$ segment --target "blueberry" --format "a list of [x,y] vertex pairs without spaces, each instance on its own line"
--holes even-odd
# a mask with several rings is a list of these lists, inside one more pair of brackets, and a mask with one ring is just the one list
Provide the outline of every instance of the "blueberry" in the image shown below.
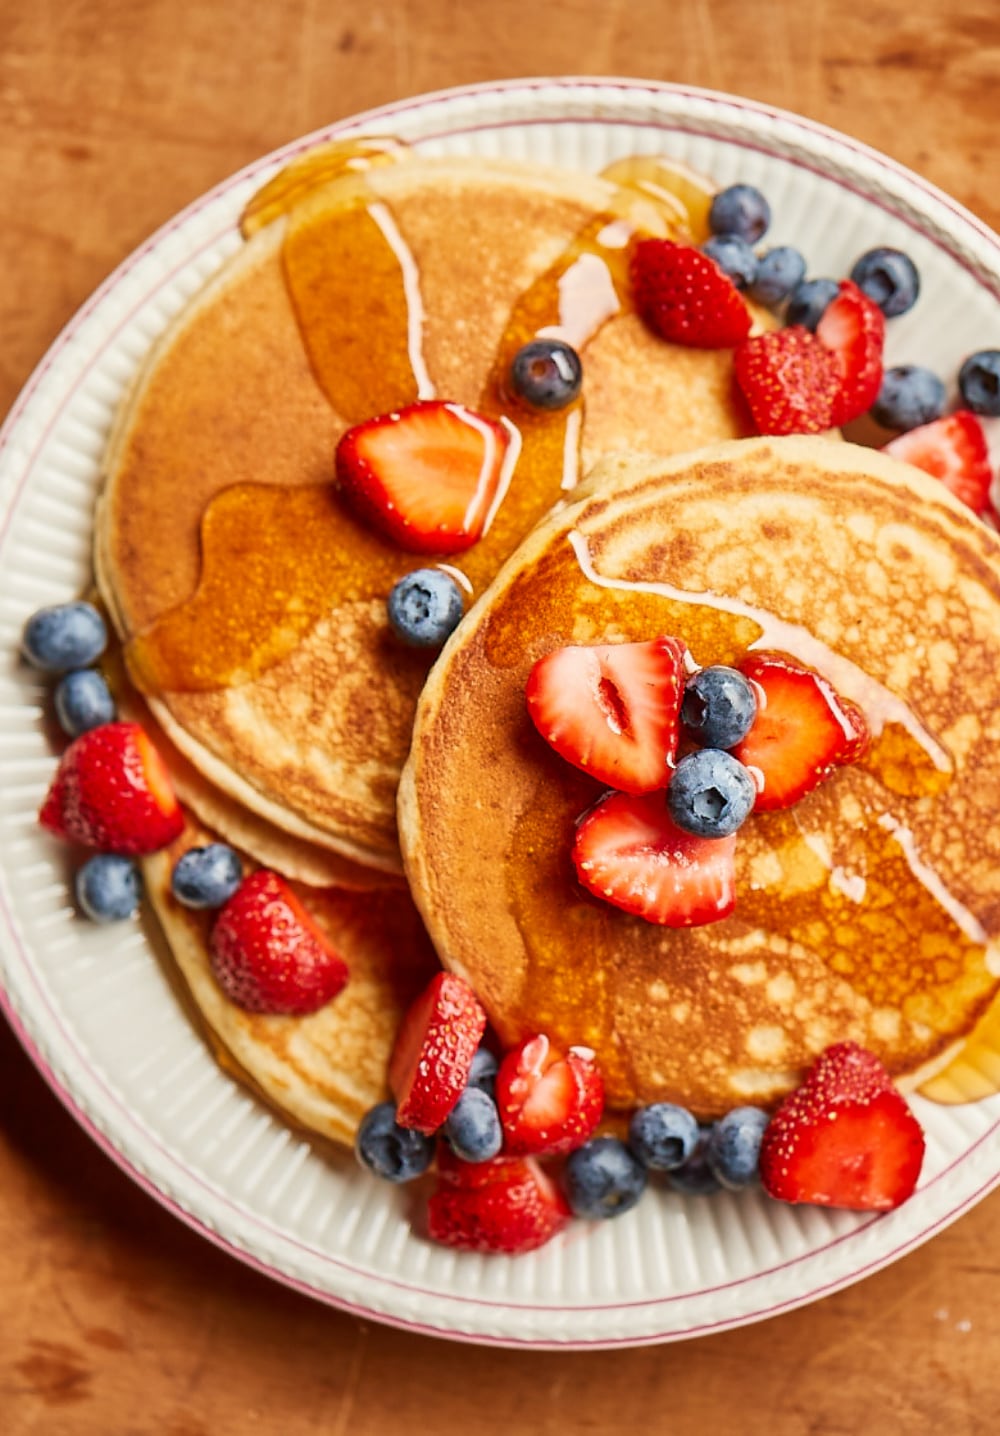
[[355,1143],[355,1153],[361,1165],[380,1178],[396,1183],[412,1180],[423,1174],[431,1164],[435,1150],[434,1139],[414,1130],[402,1127],[395,1121],[395,1105],[389,1100],[369,1110],[361,1121]]
[[721,665],[714,665],[701,670],[687,683],[681,710],[682,721],[696,741],[706,747],[728,749],[739,743],[750,729],[756,716],[757,702],[753,687],[740,671]]
[[867,252],[858,258],[851,271],[850,277],[859,288],[880,307],[887,318],[906,313],[916,303],[920,288],[919,274],[912,260],[902,251],[886,247],[878,247]]
[[938,376],[928,369],[914,365],[903,365],[884,371],[882,384],[871,411],[873,418],[881,425],[889,429],[909,430],[937,419],[943,413],[946,397],[945,386]]
[[189,849],[178,860],[173,870],[171,883],[173,894],[180,903],[190,909],[220,908],[237,890],[242,880],[242,870],[240,860],[234,850],[224,843],[214,843]]
[[613,1137],[600,1137],[590,1141],[570,1154],[564,1170],[564,1185],[569,1205],[577,1216],[587,1219],[609,1218],[623,1214],[637,1204],[647,1184],[647,1171],[624,1143]]
[[667,806],[671,817],[678,827],[702,838],[722,838],[734,833],[750,814],[756,798],[757,789],[749,770],[728,752],[714,748],[701,748],[680,760],[667,790]]
[[92,669],[80,669],[69,672],[61,678],[54,691],[54,706],[59,723],[64,732],[73,737],[114,720],[116,715],[116,707],[108,685],[100,673]]
[[669,1177],[669,1185],[675,1190],[686,1195],[709,1195],[719,1191],[721,1184],[706,1160],[706,1148],[712,1132],[712,1126],[701,1126],[699,1130],[698,1140],[693,1152],[682,1166],[671,1171]]
[[515,355],[510,368],[510,382],[513,393],[533,407],[545,410],[559,410],[569,405],[578,396],[582,382],[582,365],[578,352],[570,345],[561,340],[545,338],[526,343]]
[[960,392],[967,407],[977,414],[989,417],[1000,417],[1000,350],[993,349],[980,351],[968,357],[962,365],[958,380]]
[[72,669],[84,668],[95,662],[104,651],[107,643],[106,625],[98,610],[89,602],[76,601],[40,609],[27,621],[22,638],[22,649],[27,659],[36,667],[53,672],[65,672]]
[[388,616],[391,627],[400,640],[410,646],[426,648],[441,647],[463,617],[463,601],[461,592],[455,580],[440,569],[428,568],[412,571],[397,582],[390,593],[388,601]]
[[691,1156],[698,1140],[699,1130],[695,1117],[685,1108],[661,1101],[636,1110],[629,1124],[628,1144],[635,1157],[648,1169],[671,1170],[684,1164]]
[[751,244],[759,240],[769,227],[771,216],[769,204],[761,192],[749,184],[735,184],[716,194],[712,202],[709,215],[709,225],[714,234],[735,234]]
[[801,325],[814,332],[827,307],[839,295],[839,285],[835,280],[824,278],[803,281],[792,291],[785,317],[787,325]]
[[138,908],[142,889],[140,873],[135,861],[127,857],[111,854],[97,854],[89,859],[77,872],[75,880],[76,897],[80,907],[87,917],[98,923],[109,923],[131,917]]
[[489,1093],[477,1086],[467,1086],[444,1124],[444,1132],[457,1156],[466,1161],[476,1163],[486,1161],[498,1154],[502,1146],[503,1136],[499,1114],[495,1103]]
[[495,1055],[485,1046],[480,1046],[474,1055],[467,1081],[467,1087],[479,1087],[489,1095],[493,1095],[496,1075],[498,1070],[498,1061]]
[[768,1114],[755,1106],[735,1108],[713,1125],[705,1147],[705,1156],[708,1166],[722,1185],[735,1190],[749,1185],[757,1179],[761,1141],[769,1120]]
[[753,283],[758,270],[758,262],[756,256],[748,243],[737,234],[721,234],[710,238],[702,247],[704,253],[712,259],[732,280],[738,289],[745,289]]
[[750,295],[760,303],[770,306],[778,306],[803,282],[806,271],[806,262],[801,253],[792,246],[779,246],[767,252],[759,259],[756,276],[750,287]]

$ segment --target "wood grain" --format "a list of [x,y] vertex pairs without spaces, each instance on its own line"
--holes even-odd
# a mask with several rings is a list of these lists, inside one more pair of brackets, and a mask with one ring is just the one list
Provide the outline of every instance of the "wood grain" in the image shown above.
[[[313,1436],[376,1436],[413,1429],[450,1433],[730,1432],[776,1436],[936,1433],[993,1436],[1000,1416],[996,1362],[999,1192],[929,1244],[868,1281],[813,1306],[754,1327],[670,1347],[576,1356],[458,1348],[357,1321],[298,1297],[242,1267],[163,1212],[90,1143],[44,1086],[6,1027],[0,1027],[0,1430],[7,1436]],[[1000,68],[1000,12],[994,0],[875,0],[866,10],[842,0],[819,0],[810,8],[784,0],[550,0],[549,5],[448,0],[289,0],[281,6],[261,0],[0,0],[0,184],[6,199],[0,242],[0,413],[5,411],[61,326],[123,257],[175,211],[246,162],[290,138],[361,109],[442,86],[534,74],[635,75],[727,90],[799,112],[852,134],[922,173],[995,227],[1000,225],[1000,142],[995,80]]]

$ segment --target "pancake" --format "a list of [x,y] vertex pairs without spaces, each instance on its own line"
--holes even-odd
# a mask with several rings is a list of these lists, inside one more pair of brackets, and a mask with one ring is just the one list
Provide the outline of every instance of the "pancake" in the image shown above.
[[400,871],[394,796],[429,658],[399,646],[386,629],[385,599],[395,579],[426,560],[401,553],[356,522],[330,487],[334,442],[353,423],[433,393],[496,414],[505,409],[498,379],[511,353],[540,329],[555,329],[585,349],[584,403],[565,414],[515,417],[523,440],[512,483],[487,535],[460,559],[469,587],[481,592],[521,537],[594,459],[626,444],[667,452],[745,433],[745,417],[733,400],[730,353],[677,348],[653,337],[629,308],[623,244],[633,228],[676,234],[676,207],[589,175],[477,160],[420,160],[412,156],[316,184],[329,168],[271,188],[248,222],[249,238],[155,344],[111,435],[96,532],[96,565],[101,591],[126,649],[129,667],[164,734],[214,788],[293,837],[385,871]]
[[[1000,979],[1000,707],[1000,540],[929,477],[869,449],[800,438],[740,441],[672,459],[625,457],[601,464],[572,503],[536,528],[443,649],[420,700],[411,753],[400,788],[400,828],[410,888],[444,964],[472,983],[505,1045],[536,1031],[594,1048],[616,1107],[671,1099],[710,1119],[746,1101],[769,1106],[799,1082],[803,1068],[829,1043],[852,1038],[877,1053],[906,1089],[943,1064],[989,1006]],[[575,821],[599,797],[599,786],[549,749],[528,718],[523,689],[533,662],[561,644],[643,640],[662,633],[682,637],[698,665],[738,662],[749,647],[785,652],[813,667],[865,711],[874,738],[868,757],[837,772],[790,811],[752,815],[736,835],[736,911],[721,922],[680,931],[659,927],[592,898],[576,884],[570,855]]]

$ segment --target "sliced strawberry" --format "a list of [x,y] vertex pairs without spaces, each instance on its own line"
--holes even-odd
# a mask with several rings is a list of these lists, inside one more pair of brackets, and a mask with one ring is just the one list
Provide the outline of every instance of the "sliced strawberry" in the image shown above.
[[521,1175],[460,1185],[443,1180],[428,1201],[428,1233],[434,1241],[463,1250],[495,1254],[522,1254],[541,1247],[566,1226],[571,1215],[568,1203],[553,1181],[534,1161],[519,1163]]
[[733,282],[714,261],[697,249],[660,238],[646,238],[635,242],[630,258],[630,274],[636,307],[641,316],[661,337],[679,344],[702,348],[727,348],[737,345],[751,330],[751,314]]
[[74,740],[65,751],[38,816],[41,825],[58,837],[107,852],[137,857],[168,846],[183,830],[184,819],[165,764],[144,730],[134,722],[114,722],[89,730]]
[[867,747],[867,725],[860,709],[852,704],[847,712],[831,685],[819,674],[781,653],[752,653],[738,666],[757,687],[758,713],[746,737],[732,750],[735,757],[754,772],[759,788],[754,810],[765,811],[788,808],[819,785],[835,767],[851,761]]
[[988,509],[992,476],[985,433],[977,416],[968,410],[961,410],[899,435],[884,446],[884,451],[940,479],[953,494],[979,515]]
[[851,734],[836,760],[838,766],[846,766],[858,761],[867,753],[871,745],[872,736],[865,714],[858,704],[851,700],[838,697],[837,702],[841,713],[851,730]]
[[600,800],[578,823],[572,856],[580,882],[596,896],[647,921],[670,927],[702,925],[727,917],[735,907],[734,835],[719,839],[701,839],[674,825],[660,796],[637,797],[617,793]]
[[885,318],[881,308],[849,279],[840,282],[840,294],[826,308],[816,328],[816,336],[836,357],[841,386],[832,408],[831,423],[835,426],[845,424],[868,412],[877,397],[882,384],[883,370],[882,360],[885,332]]
[[604,1111],[604,1082],[590,1048],[572,1047],[565,1054],[553,1047],[546,1035],[538,1035],[527,1039],[504,1056],[497,1073],[495,1094],[504,1134],[504,1153],[516,1155],[535,1155],[564,1153],[580,1146],[592,1135]]
[[344,961],[285,880],[270,870],[260,869],[248,876],[218,912],[210,934],[210,965],[217,982],[230,1001],[248,1011],[276,1015],[301,1015],[318,1010],[341,991],[350,975]]
[[532,1172],[528,1158],[503,1154],[481,1162],[466,1162],[457,1156],[447,1141],[441,1140],[438,1145],[437,1156],[437,1171],[441,1182],[466,1189],[479,1187],[497,1182],[521,1181]]
[[635,794],[666,787],[670,778],[679,735],[679,714],[686,680],[685,645],[675,638],[661,637],[651,641],[603,646],[570,646],[557,649],[534,664],[525,689],[529,714],[543,737],[563,757],[604,784]]
[[836,358],[831,351],[803,326],[792,326],[746,339],[734,353],[734,369],[736,381],[746,400],[759,433],[769,435],[822,432],[832,427],[834,409],[840,390],[840,377]]
[[913,1194],[921,1169],[925,1147],[923,1131],[881,1062],[873,1054],[850,1042],[827,1048],[810,1071],[801,1087],[784,1100],[765,1130],[760,1155],[760,1171],[763,1187],[771,1196],[787,1202],[879,1211],[894,1209]]
[[431,399],[366,421],[345,432],[337,447],[335,461],[340,490],[357,514],[407,551],[442,554],[458,552],[472,545],[482,535],[501,481],[509,437],[503,426],[460,405]]
[[429,1134],[437,1130],[445,1121],[466,1086],[471,1065],[486,1025],[486,1014],[468,983],[456,975],[440,971],[409,1008],[402,1021],[389,1061],[389,1086],[397,1102],[396,1120],[400,1125]]

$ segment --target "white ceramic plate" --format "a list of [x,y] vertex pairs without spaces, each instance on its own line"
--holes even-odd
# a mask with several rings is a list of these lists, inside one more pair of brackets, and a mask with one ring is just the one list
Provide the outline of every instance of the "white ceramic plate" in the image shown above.
[[1000,1180],[1000,1097],[953,1109],[917,1102],[929,1138],[920,1190],[901,1210],[881,1218],[785,1207],[754,1193],[697,1200],[651,1191],[631,1214],[597,1228],[580,1223],[539,1254],[509,1260],[455,1254],[419,1239],[408,1222],[409,1195],[368,1178],[349,1159],[330,1158],[285,1127],[221,1072],[183,1012],[144,931],[134,924],[98,930],[73,915],[66,857],[35,825],[35,813],[56,761],[42,725],[46,688],[16,657],[22,623],[36,607],[76,596],[89,583],[91,519],[102,449],[116,403],[148,345],[219,264],[239,247],[236,217],[260,183],[311,143],[344,133],[393,133],[423,153],[521,157],[596,170],[628,153],[660,151],[726,183],[745,179],[768,194],[775,217],[769,242],[793,242],[807,254],[811,275],[842,275],[861,251],[883,242],[908,250],[924,276],[917,307],[890,325],[889,362],[926,362],[951,385],[964,355],[1000,341],[1000,240],[942,194],[875,153],[818,126],[760,106],[700,91],[621,81],[542,80],[447,92],[379,110],[309,137],[251,166],[187,209],[127,260],[72,321],[34,374],[0,435],[0,970],[6,1013],[41,1071],[87,1130],[145,1188],[191,1225],[248,1263],[333,1305],[416,1330],[485,1342],[569,1348],[674,1339],[748,1322],[819,1297],[895,1259],[951,1221]]

